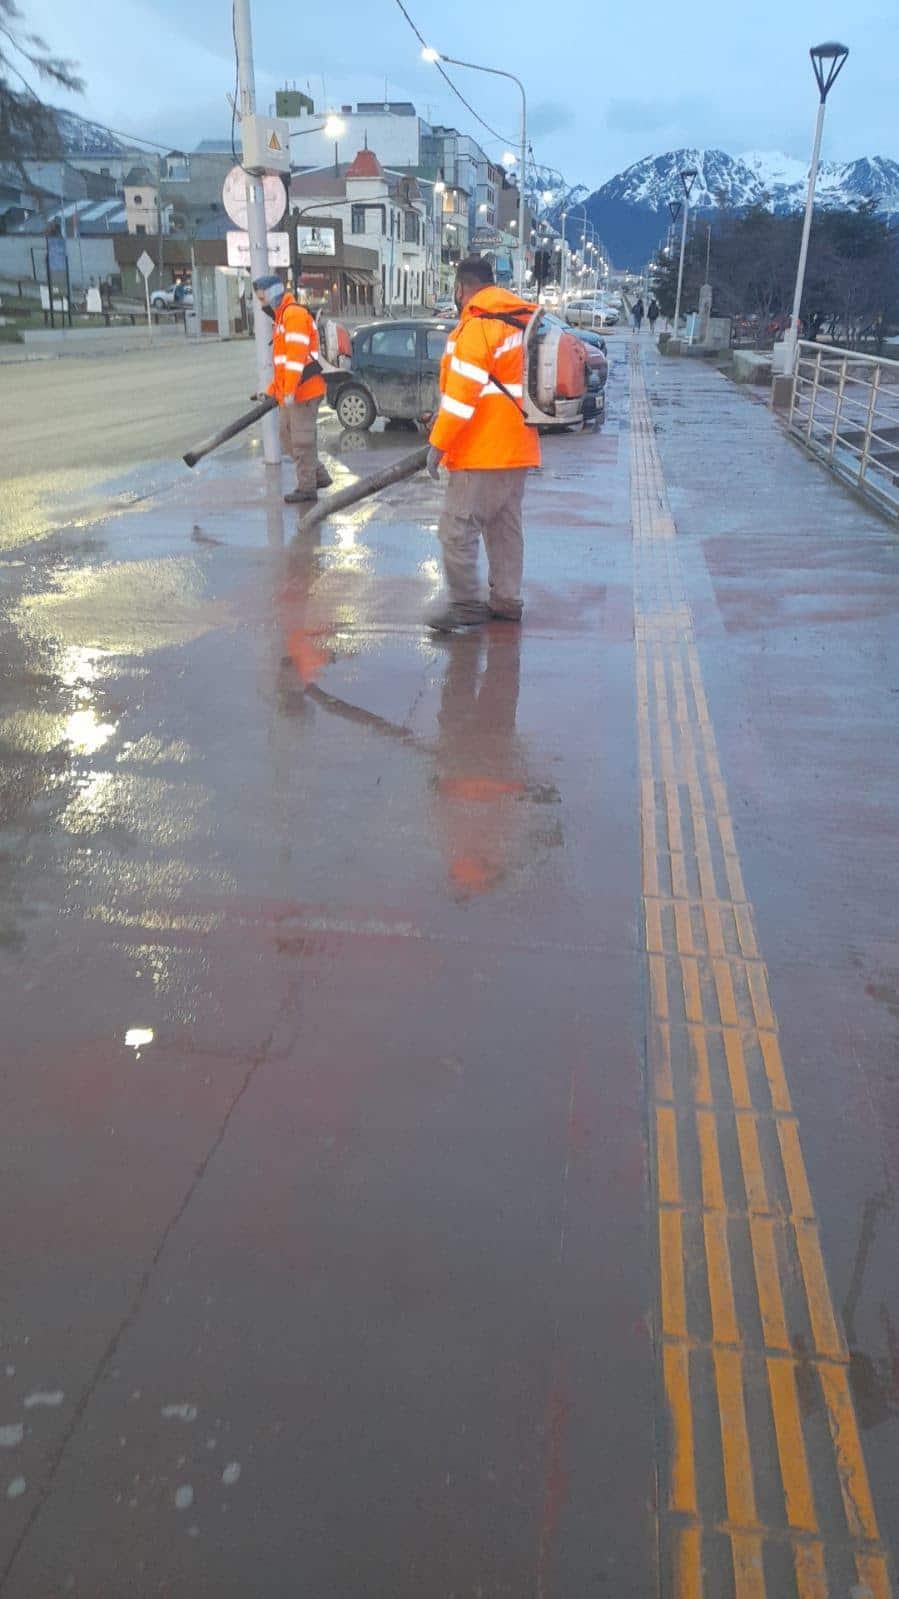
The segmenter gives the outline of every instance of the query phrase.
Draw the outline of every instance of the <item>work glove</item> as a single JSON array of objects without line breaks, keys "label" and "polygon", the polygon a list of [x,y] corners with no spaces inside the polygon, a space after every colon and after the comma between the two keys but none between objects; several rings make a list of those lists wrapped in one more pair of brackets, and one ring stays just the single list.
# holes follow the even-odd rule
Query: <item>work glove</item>
[{"label": "work glove", "polygon": [[443,456],[443,451],[433,446],[429,446],[426,467],[427,472],[433,480],[438,481],[439,471]]}]

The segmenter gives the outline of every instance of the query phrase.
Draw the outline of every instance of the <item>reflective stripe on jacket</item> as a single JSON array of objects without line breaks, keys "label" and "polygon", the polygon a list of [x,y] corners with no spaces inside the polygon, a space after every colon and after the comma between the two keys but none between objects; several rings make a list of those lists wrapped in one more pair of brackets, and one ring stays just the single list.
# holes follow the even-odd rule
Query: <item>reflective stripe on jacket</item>
[{"label": "reflective stripe on jacket", "polygon": [[302,381],[303,370],[310,360],[319,356],[318,334],[314,320],[305,306],[299,304],[288,292],[280,302],[275,316],[272,348],[273,354],[274,376],[267,392],[277,400],[279,405],[283,404],[285,397],[292,394],[297,402],[305,402],[324,396],[327,388],[320,374]]},{"label": "reflective stripe on jacket", "polygon": [[[430,443],[444,452],[444,463],[449,470],[485,470],[540,466],[540,447],[536,429],[526,424],[522,409],[525,387],[523,327],[534,313],[534,307],[504,289],[489,285],[475,294],[462,311],[459,324],[448,339],[440,373],[441,403],[430,434]],[[521,329],[500,317],[521,320]],[[508,393],[492,381],[496,377]]]}]

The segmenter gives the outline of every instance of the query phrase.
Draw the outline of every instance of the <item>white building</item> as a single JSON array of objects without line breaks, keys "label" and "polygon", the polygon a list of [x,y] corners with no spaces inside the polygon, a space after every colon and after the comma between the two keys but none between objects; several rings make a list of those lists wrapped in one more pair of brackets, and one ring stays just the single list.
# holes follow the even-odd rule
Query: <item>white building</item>
[{"label": "white building", "polygon": [[361,148],[349,164],[338,163],[322,170],[295,174],[291,180],[290,211],[343,219],[345,237],[356,245],[375,251],[379,260],[380,298],[382,309],[410,308],[428,303],[435,295],[437,269],[433,187],[423,186],[415,177],[385,169],[372,149]]},{"label": "white building", "polygon": [[363,103],[356,106],[342,106],[337,114],[344,130],[336,141],[321,130],[325,115],[304,108],[300,115],[288,117],[291,139],[291,157],[294,168],[319,168],[335,161],[339,164],[352,161],[357,151],[366,148],[377,151],[382,164],[389,169],[421,167],[423,142],[430,130],[410,102]]},{"label": "white building", "polygon": [[149,235],[168,234],[171,230],[172,205],[161,198],[159,184],[146,168],[133,167],[126,176],[123,188],[128,233]]}]

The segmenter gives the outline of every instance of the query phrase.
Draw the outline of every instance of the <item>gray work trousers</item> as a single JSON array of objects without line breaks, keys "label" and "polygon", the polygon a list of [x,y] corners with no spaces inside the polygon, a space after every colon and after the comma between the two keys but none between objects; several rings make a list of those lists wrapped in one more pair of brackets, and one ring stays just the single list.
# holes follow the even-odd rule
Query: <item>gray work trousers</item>
[{"label": "gray work trousers", "polygon": [[463,609],[483,612],[478,575],[479,536],[483,537],[488,563],[491,611],[517,621],[522,612],[521,588],[523,565],[522,507],[526,467],[492,470],[458,470],[450,472],[438,532],[442,548],[445,579],[449,601]]},{"label": "gray work trousers", "polygon": [[282,452],[291,456],[295,464],[298,490],[305,493],[315,493],[317,485],[318,466],[316,429],[320,398],[315,398],[289,407],[282,405],[279,412],[280,434]]}]

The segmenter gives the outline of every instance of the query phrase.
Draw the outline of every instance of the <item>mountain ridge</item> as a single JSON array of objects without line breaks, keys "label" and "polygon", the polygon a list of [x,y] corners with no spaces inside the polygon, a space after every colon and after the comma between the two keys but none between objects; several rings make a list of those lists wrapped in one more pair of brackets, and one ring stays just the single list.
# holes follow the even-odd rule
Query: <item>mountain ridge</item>
[{"label": "mountain ridge", "polygon": [[[616,265],[640,267],[669,226],[668,199],[683,199],[679,172],[692,167],[698,173],[691,196],[691,210],[711,217],[719,209],[737,210],[760,204],[781,215],[800,210],[805,206],[809,165],[778,151],[748,151],[735,157],[720,149],[684,148],[644,158],[613,177],[586,198],[587,211]],[[828,209],[845,208],[873,199],[884,216],[899,217],[899,161],[880,156],[863,156],[849,162],[821,162],[816,188],[816,206]]]}]

